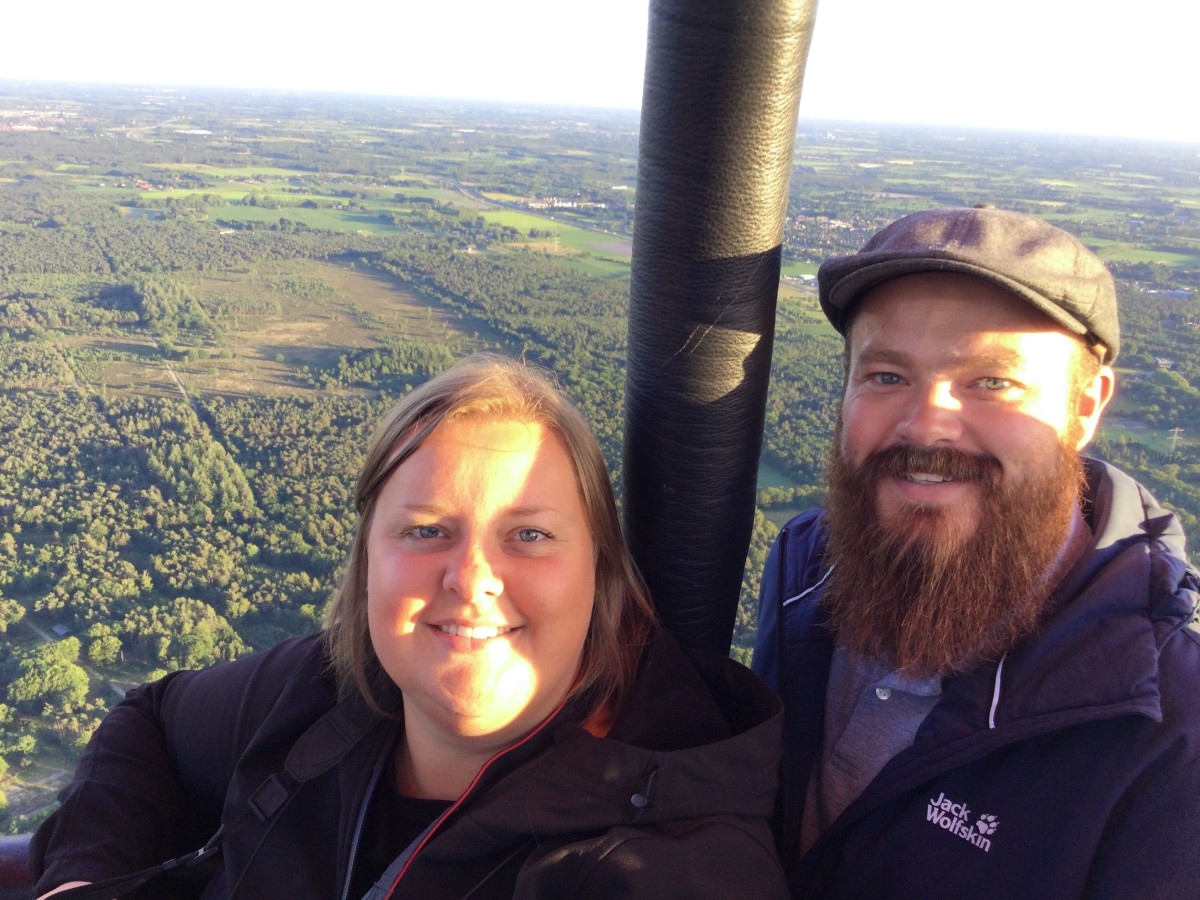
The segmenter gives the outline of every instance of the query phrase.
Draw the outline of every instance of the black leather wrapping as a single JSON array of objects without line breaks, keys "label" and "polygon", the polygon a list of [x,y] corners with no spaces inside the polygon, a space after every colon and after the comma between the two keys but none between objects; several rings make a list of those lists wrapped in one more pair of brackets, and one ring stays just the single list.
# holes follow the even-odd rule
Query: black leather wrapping
[{"label": "black leather wrapping", "polygon": [[728,653],[751,530],[773,337],[783,229],[801,83],[816,10],[815,0],[651,0],[641,127],[633,252],[625,422],[624,517],[627,536],[666,624],[685,645]]}]

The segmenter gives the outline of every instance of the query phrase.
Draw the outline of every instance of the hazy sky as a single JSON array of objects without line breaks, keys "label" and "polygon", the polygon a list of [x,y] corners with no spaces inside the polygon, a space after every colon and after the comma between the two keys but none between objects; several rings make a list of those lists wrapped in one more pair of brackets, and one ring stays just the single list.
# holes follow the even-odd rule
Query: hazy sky
[{"label": "hazy sky", "polygon": [[[630,108],[640,105],[648,0],[344,0],[319,4],[314,12],[283,12],[289,5],[261,0],[207,0],[203,3],[165,3],[160,0],[26,0],[5,5],[0,78],[305,89]],[[801,103],[801,118],[906,122],[1168,138],[1200,143],[1197,89],[1200,85],[1200,5],[1189,0],[1010,0],[996,4],[966,0],[821,0]]]}]

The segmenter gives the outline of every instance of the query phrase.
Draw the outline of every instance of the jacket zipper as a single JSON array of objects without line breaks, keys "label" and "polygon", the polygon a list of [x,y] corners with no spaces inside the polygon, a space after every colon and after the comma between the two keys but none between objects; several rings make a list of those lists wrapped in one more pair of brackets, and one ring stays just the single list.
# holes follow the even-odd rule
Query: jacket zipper
[{"label": "jacket zipper", "polygon": [[421,851],[436,835],[445,821],[466,802],[484,776],[493,765],[537,736],[555,719],[567,703],[570,697],[563,699],[555,710],[548,716],[532,731],[519,741],[499,752],[485,762],[468,787],[460,796],[426,831],[417,844],[408,855],[408,859],[387,890],[383,900],[391,898],[397,887],[411,866],[413,861]]},{"label": "jacket zipper", "polygon": [[359,805],[351,844],[346,876],[340,900],[349,900],[349,892],[352,884],[355,871],[358,848],[368,808],[379,781],[384,765],[394,749],[394,744],[388,744],[375,763],[362,801]]},{"label": "jacket zipper", "polygon": [[998,663],[994,678],[993,695],[989,711],[988,722],[988,729],[993,731],[996,727],[996,714],[1001,698],[1001,687],[1004,665],[1008,654],[1007,650],[1002,656]]}]

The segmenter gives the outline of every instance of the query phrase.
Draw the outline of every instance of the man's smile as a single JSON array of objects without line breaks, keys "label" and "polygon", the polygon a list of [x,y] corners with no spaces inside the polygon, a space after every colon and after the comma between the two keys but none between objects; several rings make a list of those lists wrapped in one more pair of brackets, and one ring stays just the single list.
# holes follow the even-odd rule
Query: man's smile
[{"label": "man's smile", "polygon": [[932,473],[908,473],[905,477],[906,480],[919,484],[936,484],[953,481],[950,477]]}]

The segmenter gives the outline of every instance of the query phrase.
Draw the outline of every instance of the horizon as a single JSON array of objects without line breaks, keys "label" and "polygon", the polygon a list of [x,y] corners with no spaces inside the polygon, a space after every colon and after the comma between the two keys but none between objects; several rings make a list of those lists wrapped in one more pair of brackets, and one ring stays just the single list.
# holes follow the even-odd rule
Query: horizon
[{"label": "horizon", "polygon": [[[446,7],[371,8],[368,17],[286,16],[256,0],[210,0],[202,17],[139,0],[118,0],[102,8],[76,0],[52,7],[27,3],[7,11],[7,34],[52,34],[54,53],[37,41],[12,41],[0,61],[0,81],[306,92],[631,111],[640,108],[649,0],[611,0],[602,6],[545,0],[516,0],[508,5],[466,0],[454,7],[453,21]],[[1200,9],[1163,0],[1143,0],[1135,17],[1113,0],[1091,2],[1013,0],[998,14],[983,13],[952,0],[916,0],[902,7],[879,0],[829,0],[818,8],[800,106],[800,122],[826,120],[1147,139],[1200,144],[1200,121],[1184,111],[1196,77],[1190,44],[1200,27]],[[229,54],[229,42],[241,42],[245,52]]]},{"label": "horizon", "polygon": [[[0,97],[28,92],[115,91],[119,92],[175,95],[186,101],[189,94],[198,97],[209,95],[258,96],[334,101],[341,98],[362,102],[493,109],[512,112],[526,110],[547,114],[610,115],[627,115],[635,127],[639,126],[640,109],[635,107],[589,106],[548,101],[491,99],[474,97],[420,96],[358,91],[351,89],[333,89],[138,82],[105,82],[10,78],[0,75]],[[1040,129],[1034,126],[977,124],[961,122],[877,120],[848,118],[839,116],[805,117],[802,108],[797,124],[797,137],[818,130],[879,130],[931,132],[942,131],[959,139],[972,135],[1023,137],[1035,139],[1097,140],[1182,146],[1195,145],[1200,158],[1200,138],[1103,133]],[[87,102],[82,94],[67,102]]]}]

